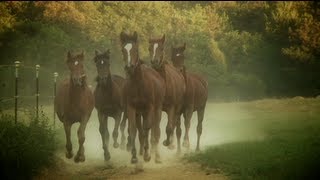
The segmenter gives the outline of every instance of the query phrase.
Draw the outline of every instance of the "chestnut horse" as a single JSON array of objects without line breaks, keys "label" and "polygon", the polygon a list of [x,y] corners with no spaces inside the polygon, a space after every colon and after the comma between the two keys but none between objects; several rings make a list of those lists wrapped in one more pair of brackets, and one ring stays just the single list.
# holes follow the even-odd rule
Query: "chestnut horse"
[{"label": "chestnut horse", "polygon": [[[184,75],[186,86],[185,102],[184,103],[182,112],[185,120],[184,122],[185,126],[185,133],[183,145],[184,147],[189,148],[189,135],[190,123],[193,112],[197,111],[198,120],[197,131],[197,144],[196,151],[200,151],[200,137],[202,133],[202,123],[204,116],[208,93],[208,82],[201,76],[197,74],[191,73],[186,71],[184,64],[184,51],[186,47],[185,42],[184,45],[179,47],[173,48],[172,46],[172,55],[171,59],[175,67],[181,71]],[[177,132],[181,125],[177,125]],[[178,139],[178,144],[180,141]]]},{"label": "chestnut horse", "polygon": [[65,132],[66,136],[66,150],[67,148],[66,157],[69,159],[73,157],[72,147],[71,138],[70,140],[71,132],[71,127],[74,123],[79,122],[80,124],[78,131],[79,148],[77,154],[74,159],[75,162],[84,162],[85,160],[84,150],[85,132],[86,126],[91,114],[94,107],[94,99],[93,95],[86,82],[86,76],[83,65],[84,56],[83,52],[77,55],[72,55],[69,50],[67,58],[67,64],[70,71],[70,79],[65,79],[62,83],[58,88],[56,96],[54,100],[54,104],[57,111],[57,115],[59,119],[64,125]]},{"label": "chestnut horse", "polygon": [[[179,116],[181,115],[182,106],[184,101],[184,97],[186,89],[184,78],[182,73],[166,60],[164,58],[165,34],[162,38],[149,39],[149,52],[150,54],[152,67],[159,73],[164,80],[166,85],[166,89],[165,98],[163,104],[163,111],[167,112],[168,120],[166,129],[167,139],[162,143],[172,149],[173,147],[172,141],[173,139],[173,131],[176,125],[179,126],[176,132],[177,138],[180,142],[181,132],[180,123],[175,121],[180,120]],[[178,154],[181,150],[180,144],[182,143],[178,142]]]},{"label": "chestnut horse", "polygon": [[153,69],[142,63],[142,62],[139,58],[137,32],[131,35],[121,32],[120,36],[121,44],[121,48],[125,63],[126,63],[125,68],[127,75],[127,81],[125,87],[127,102],[127,111],[129,126],[129,131],[130,141],[132,146],[131,150],[132,156],[131,163],[137,163],[138,160],[136,156],[135,140],[136,136],[137,128],[141,122],[136,116],[142,115],[143,119],[142,128],[143,126],[143,131],[144,159],[146,161],[150,161],[151,157],[149,153],[149,142],[148,140],[150,127],[151,129],[151,141],[152,149],[155,150],[155,162],[160,164],[160,153],[159,155],[158,145],[160,137],[160,124],[162,108],[165,92],[165,83],[161,76]]},{"label": "chestnut horse", "polygon": [[[111,75],[110,68],[110,50],[108,49],[105,53],[99,53],[96,49],[94,59],[97,69],[98,75],[96,79],[97,85],[94,92],[95,102],[95,107],[98,113],[99,123],[100,124],[99,129],[101,135],[104,152],[104,157],[107,162],[110,158],[110,154],[108,149],[109,143],[108,117],[114,118],[115,122],[114,130],[112,134],[114,142],[113,147],[118,148],[119,147],[118,138],[118,131],[121,119],[121,115],[124,110],[124,95],[123,88],[125,83],[125,79],[119,76],[115,75]],[[121,131],[122,135],[121,140],[121,147],[124,148],[125,138],[124,132],[126,120],[126,113],[124,113],[122,122],[121,123]]]}]

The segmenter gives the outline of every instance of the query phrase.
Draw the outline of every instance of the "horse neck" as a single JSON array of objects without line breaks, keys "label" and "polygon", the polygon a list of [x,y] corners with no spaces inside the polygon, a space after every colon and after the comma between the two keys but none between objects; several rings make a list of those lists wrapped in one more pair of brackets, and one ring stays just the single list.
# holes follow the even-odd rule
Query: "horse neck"
[{"label": "horse neck", "polygon": [[107,80],[105,84],[100,81],[98,81],[98,87],[104,90],[112,90],[112,80],[110,70],[107,76]]}]

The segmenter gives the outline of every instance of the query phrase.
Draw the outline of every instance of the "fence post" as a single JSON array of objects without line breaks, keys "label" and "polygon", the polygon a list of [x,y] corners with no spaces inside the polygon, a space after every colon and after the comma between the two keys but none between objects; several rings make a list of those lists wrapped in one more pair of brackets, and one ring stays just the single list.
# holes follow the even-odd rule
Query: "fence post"
[{"label": "fence post", "polygon": [[39,71],[40,65],[37,64],[36,67],[36,117],[38,120],[39,114]]},{"label": "fence post", "polygon": [[17,124],[17,111],[18,105],[17,107],[18,99],[18,71],[20,63],[19,61],[15,61],[15,97],[14,95],[15,101],[15,124]]},{"label": "fence post", "polygon": [[[54,94],[53,97],[55,101],[56,93],[56,83],[58,75],[58,74],[56,71],[54,74]],[[56,113],[55,104],[54,107],[54,113],[53,111],[54,118],[53,116],[54,124],[54,129],[55,127],[55,121]]]}]

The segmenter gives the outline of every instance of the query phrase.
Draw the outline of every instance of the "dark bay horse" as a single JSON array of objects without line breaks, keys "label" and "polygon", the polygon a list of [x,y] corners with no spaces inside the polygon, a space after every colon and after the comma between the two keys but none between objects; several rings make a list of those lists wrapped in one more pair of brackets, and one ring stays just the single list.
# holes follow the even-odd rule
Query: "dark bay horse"
[{"label": "dark bay horse", "polygon": [[[185,81],[182,73],[176,68],[166,60],[165,61],[164,57],[165,35],[162,36],[164,37],[160,38],[149,39],[149,52],[150,54],[152,67],[159,73],[164,80],[166,85],[166,89],[165,98],[163,104],[163,111],[167,112],[168,120],[166,129],[167,139],[162,143],[172,149],[173,147],[172,141],[173,139],[173,131],[176,125],[178,126],[176,131],[177,139],[180,141],[181,133],[180,122],[175,122],[181,119],[179,118],[180,114],[181,116],[182,106],[184,102],[184,97],[186,89]],[[178,142],[178,154],[181,150],[180,146],[180,142]]]},{"label": "dark bay horse", "polygon": [[69,159],[73,157],[71,138],[71,127],[74,123],[79,122],[80,124],[78,131],[79,148],[77,154],[74,159],[75,162],[84,162],[85,160],[84,150],[85,132],[86,126],[91,114],[94,107],[94,99],[93,95],[86,82],[86,76],[83,65],[84,56],[83,52],[77,55],[72,55],[69,50],[67,58],[67,64],[69,69],[71,73],[70,78],[63,81],[58,88],[56,96],[54,100],[54,104],[57,111],[57,115],[59,119],[64,125],[65,132],[66,136],[66,150],[67,148],[66,157]]},{"label": "dark bay horse", "polygon": [[[185,99],[183,107],[183,114],[185,121],[184,120],[185,128],[185,133],[183,145],[184,147],[189,148],[189,135],[190,123],[193,112],[197,111],[198,120],[197,131],[197,144],[196,151],[200,151],[200,137],[202,133],[202,123],[204,116],[205,109],[208,95],[208,81],[201,76],[197,74],[186,71],[184,64],[184,51],[186,47],[185,42],[184,45],[176,48],[172,47],[172,54],[171,59],[175,67],[181,71],[184,75],[185,80],[186,84],[186,90]],[[176,127],[178,128],[181,126],[179,125]],[[178,143],[180,142],[178,139]]]},{"label": "dark bay horse", "polygon": [[[121,119],[121,115],[125,108],[124,103],[124,92],[123,90],[125,82],[125,79],[117,75],[111,75],[110,66],[110,51],[109,48],[106,52],[102,53],[96,50],[94,60],[97,69],[98,75],[96,79],[97,85],[94,92],[95,102],[95,107],[98,113],[99,123],[100,124],[99,129],[101,135],[104,152],[104,157],[107,162],[110,158],[110,154],[108,149],[109,143],[108,117],[114,118],[115,122],[114,130],[112,134],[114,142],[113,147],[118,148],[119,147],[118,138],[118,131]],[[125,138],[124,132],[126,121],[126,113],[124,113],[123,118],[121,124],[121,131],[122,135],[121,140],[121,147],[124,148]]]},{"label": "dark bay horse", "polygon": [[[158,147],[160,136],[160,124],[162,108],[165,92],[165,83],[162,77],[153,69],[144,64],[139,58],[137,32],[131,35],[121,32],[120,36],[121,44],[121,48],[125,63],[126,63],[125,68],[127,75],[127,81],[125,87],[127,102],[127,111],[129,126],[129,131],[130,141],[132,145],[131,151],[132,155],[131,163],[137,163],[138,160],[136,156],[135,139],[138,126],[142,126],[143,130],[144,159],[146,161],[150,161],[151,157],[149,153],[149,131],[151,128],[151,143],[152,147],[155,151],[155,162],[157,163],[161,162]],[[141,122],[139,118],[135,118],[137,114],[143,116],[143,122]]]}]

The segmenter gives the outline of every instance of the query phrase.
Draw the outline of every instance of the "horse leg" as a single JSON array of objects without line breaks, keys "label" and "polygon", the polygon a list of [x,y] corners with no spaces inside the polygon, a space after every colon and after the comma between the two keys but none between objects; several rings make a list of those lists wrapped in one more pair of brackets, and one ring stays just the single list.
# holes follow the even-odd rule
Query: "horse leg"
[{"label": "horse leg", "polygon": [[110,153],[108,149],[109,142],[109,138],[108,123],[108,117],[106,116],[102,113],[98,112],[99,124],[99,129],[102,140],[102,145],[104,152],[104,157],[105,161],[108,161],[110,158]]},{"label": "horse leg", "polygon": [[152,124],[154,124],[153,128],[154,132],[154,138],[153,136],[154,143],[153,141],[154,145],[153,143],[155,153],[156,157],[155,155],[155,161],[156,163],[160,163],[162,162],[161,160],[159,151],[158,146],[161,133],[160,128],[160,124],[162,112],[162,107],[159,108],[155,110],[154,123]]},{"label": "horse leg", "polygon": [[64,124],[64,128],[66,137],[66,150],[67,150],[66,154],[66,158],[71,159],[73,156],[72,148],[71,137],[71,128],[72,124],[68,123],[64,122],[66,123],[62,123]]},{"label": "horse leg", "polygon": [[175,116],[174,111],[174,107],[170,107],[172,108],[169,108],[168,113],[167,111],[168,119],[166,130],[167,138],[168,139],[164,140],[163,144],[164,146],[168,146],[169,149],[173,149],[174,147],[172,145],[172,137],[174,126],[174,121],[175,123],[174,116]]},{"label": "horse leg", "polygon": [[74,159],[74,160],[77,164],[79,162],[83,162],[85,161],[84,148],[83,143],[84,145],[85,139],[85,131],[87,123],[89,119],[90,118],[85,118],[84,120],[80,122],[80,125],[77,132],[78,136],[79,149],[78,150],[77,154]]},{"label": "horse leg", "polygon": [[184,113],[184,119],[185,129],[185,133],[184,140],[182,146],[188,149],[189,149],[190,145],[189,140],[189,132],[191,119],[192,117],[193,109],[194,108],[190,107],[189,108],[188,107]]},{"label": "horse leg", "polygon": [[115,115],[114,120],[115,118],[115,124],[114,129],[112,134],[114,142],[113,146],[114,148],[118,148],[119,147],[118,138],[118,132],[121,119],[121,112],[119,112]]},{"label": "horse leg", "polygon": [[147,112],[143,114],[143,127],[144,149],[144,160],[145,162],[149,162],[151,158],[149,151],[149,133],[150,127],[151,127],[153,123],[152,122],[154,119],[154,108],[152,107],[151,106]]},{"label": "horse leg", "polygon": [[139,155],[143,155],[144,139],[143,140],[144,134],[143,129],[141,121],[141,116],[140,114],[136,114],[136,121],[139,135],[138,133],[138,135],[140,144],[140,148]]},{"label": "horse leg", "polygon": [[138,160],[136,156],[136,151],[135,140],[137,131],[136,122],[136,110],[132,107],[129,106],[127,110],[128,112],[128,117],[129,131],[130,143],[132,147],[131,150],[132,157],[131,159],[131,163],[134,164],[138,162]]},{"label": "horse leg", "polygon": [[121,136],[121,140],[120,149],[124,150],[125,148],[125,134],[124,132],[125,130],[127,115],[125,111],[123,114],[122,120],[120,124]]},{"label": "horse leg", "polygon": [[178,148],[177,149],[177,153],[180,154],[181,152],[181,141],[180,143],[181,137],[181,120],[180,115],[175,116],[177,117],[176,120],[177,118],[176,123],[176,128],[177,144]]},{"label": "horse leg", "polygon": [[204,116],[204,112],[205,108],[201,108],[203,109],[199,109],[197,112],[198,119],[197,132],[197,144],[196,151],[200,151],[200,137],[202,133],[202,124]]}]

